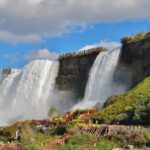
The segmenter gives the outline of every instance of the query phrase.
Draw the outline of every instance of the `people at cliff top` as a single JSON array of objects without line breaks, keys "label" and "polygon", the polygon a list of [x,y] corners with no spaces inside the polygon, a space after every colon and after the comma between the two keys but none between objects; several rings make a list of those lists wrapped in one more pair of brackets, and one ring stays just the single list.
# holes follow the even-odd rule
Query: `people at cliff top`
[{"label": "people at cliff top", "polygon": [[94,48],[87,50],[80,51],[74,52],[71,53],[71,52],[60,55],[60,58],[63,58],[67,57],[76,56],[84,54],[90,54],[92,52],[100,51],[98,50],[102,48],[97,47],[99,48]]}]

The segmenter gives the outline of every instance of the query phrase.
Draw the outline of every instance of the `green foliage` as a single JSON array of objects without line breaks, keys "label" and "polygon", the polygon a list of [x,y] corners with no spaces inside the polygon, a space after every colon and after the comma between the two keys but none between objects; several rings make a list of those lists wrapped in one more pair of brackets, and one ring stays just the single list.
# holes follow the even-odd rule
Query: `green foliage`
[{"label": "green foliage", "polygon": [[67,132],[67,130],[66,126],[62,124],[63,125],[59,125],[55,128],[54,133],[57,135],[62,135]]},{"label": "green foliage", "polygon": [[101,139],[97,142],[99,143],[94,144],[92,148],[89,149],[91,150],[112,150],[114,147],[114,143],[110,141],[107,141],[103,139]]},{"label": "green foliage", "polygon": [[88,134],[78,134],[74,135],[68,139],[68,140],[65,144],[60,147],[60,150],[82,150],[80,149],[87,150],[99,150],[97,149],[104,150],[112,150],[114,146],[114,143],[111,142],[104,139],[98,139],[90,138],[92,137]]},{"label": "green foliage", "polygon": [[78,150],[83,149],[85,145],[84,144],[89,141],[91,140],[90,137],[90,135],[88,134],[77,134],[72,136],[67,140],[66,144],[62,145],[60,149],[61,150],[69,150],[67,149],[71,150],[75,150],[74,149]]},{"label": "green foliage", "polygon": [[141,134],[138,134],[134,133],[134,134],[131,132],[127,132],[126,134],[120,133],[114,133],[111,138],[111,140],[120,145],[123,146],[130,144],[135,146],[140,147],[143,145],[145,145],[149,147],[150,145],[150,130],[146,129],[148,130],[143,131],[143,134],[141,131]]},{"label": "green foliage", "polygon": [[15,137],[16,131],[16,125],[14,124],[9,126],[8,126],[1,129],[0,130],[0,141],[2,141],[6,142]]},{"label": "green foliage", "polygon": [[131,43],[141,41],[141,40],[150,38],[150,32],[146,33],[145,32],[141,32],[133,36],[128,36],[121,39],[123,40],[121,40],[123,44],[125,44],[128,43],[126,44]]},{"label": "green foliage", "polygon": [[145,36],[145,38],[150,38],[150,32],[148,32]]},{"label": "green foliage", "polygon": [[141,96],[142,101],[140,101],[137,103],[133,105],[133,109],[129,111],[130,118],[131,117],[132,117],[134,122],[138,124],[149,124],[150,122],[150,115],[147,114],[150,114],[150,95],[145,95],[147,96]]},{"label": "green foliage", "polygon": [[29,145],[27,145],[25,146],[25,150],[39,150],[41,149],[37,146],[33,144]]},{"label": "green foliage", "polygon": [[81,148],[84,150],[81,146],[82,145],[75,145],[71,144],[67,145],[69,144],[65,144],[61,146],[60,149],[61,150],[81,150]]},{"label": "green foliage", "polygon": [[99,122],[100,123],[117,124],[115,123],[132,124],[150,124],[150,82],[150,77],[148,77],[142,82],[134,88],[126,93],[119,96],[114,96],[110,99],[111,103],[106,107],[91,117],[95,123],[97,119]]},{"label": "green foliage", "polygon": [[90,140],[90,135],[88,134],[77,134],[71,137],[70,138],[68,142],[68,143],[77,144],[84,144],[84,142]]},{"label": "green foliage", "polygon": [[79,115],[83,114],[89,110],[87,109],[84,110],[80,109],[76,109],[73,113],[73,117],[74,119],[78,118]]},{"label": "green foliage", "polygon": [[29,145],[29,149],[31,147],[32,149],[32,145],[39,147],[42,145],[44,145],[48,143],[52,140],[52,136],[48,133],[50,132],[46,133],[43,133],[39,132],[39,130],[33,125],[32,124],[30,121],[24,121],[26,122],[22,122],[24,123],[22,124],[20,133],[19,133],[21,137],[21,143],[25,145],[27,145],[27,149]]}]

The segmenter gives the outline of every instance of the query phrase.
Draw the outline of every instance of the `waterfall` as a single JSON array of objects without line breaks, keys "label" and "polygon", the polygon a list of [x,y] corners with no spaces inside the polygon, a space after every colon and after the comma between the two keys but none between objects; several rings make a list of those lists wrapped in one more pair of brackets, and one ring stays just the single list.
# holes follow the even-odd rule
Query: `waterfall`
[{"label": "waterfall", "polygon": [[97,103],[100,103],[101,105],[105,102],[107,98],[115,94],[121,93],[121,92],[125,91],[125,87],[123,87],[123,88],[118,85],[117,84],[113,79],[116,68],[118,61],[120,53],[120,48],[117,48],[109,51],[101,52],[97,57],[91,69],[89,76],[88,83],[87,83],[85,92],[84,99],[76,105],[75,104],[74,109],[79,108],[89,108],[93,106]]},{"label": "waterfall", "polygon": [[[12,121],[14,121],[18,119],[35,119],[46,118],[48,110],[53,102],[53,98],[52,100],[51,96],[53,93],[55,85],[55,79],[57,76],[59,67],[59,63],[57,61],[43,60],[37,60],[30,63],[21,70],[13,70],[8,76],[4,78],[0,86],[0,124],[6,124]],[[1,79],[3,75],[2,70],[0,73],[0,79]]]}]

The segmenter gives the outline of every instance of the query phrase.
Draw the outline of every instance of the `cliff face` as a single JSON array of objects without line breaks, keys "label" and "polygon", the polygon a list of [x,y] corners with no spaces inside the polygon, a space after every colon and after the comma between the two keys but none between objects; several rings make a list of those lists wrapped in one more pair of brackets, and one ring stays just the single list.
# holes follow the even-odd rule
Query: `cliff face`
[{"label": "cliff face", "polygon": [[89,52],[84,55],[82,51],[81,53],[83,54],[75,54],[73,58],[72,54],[70,58],[69,56],[62,58],[61,56],[60,62],[59,73],[57,79],[57,85],[59,90],[70,91],[72,91],[75,95],[76,98],[83,98],[86,86],[86,84],[88,80],[89,72],[97,56],[101,51],[106,50],[102,48],[98,48],[94,50],[89,50]]},{"label": "cliff face", "polygon": [[10,68],[5,68],[1,70],[0,71],[0,85],[6,77],[13,72],[12,71]]},{"label": "cliff face", "polygon": [[145,77],[150,76],[150,39],[145,39],[140,41],[131,43],[123,43],[122,51],[120,61],[120,63],[126,66],[130,70],[132,74],[131,75],[133,86],[138,83],[145,78]]}]

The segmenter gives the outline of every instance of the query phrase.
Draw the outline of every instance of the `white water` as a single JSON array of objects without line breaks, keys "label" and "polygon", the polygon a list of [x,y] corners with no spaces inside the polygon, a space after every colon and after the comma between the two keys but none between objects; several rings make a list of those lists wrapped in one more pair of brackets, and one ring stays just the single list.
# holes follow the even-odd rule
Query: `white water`
[{"label": "white water", "polygon": [[126,87],[125,87],[121,85],[117,85],[113,79],[117,64],[119,59],[120,51],[121,51],[120,48],[116,48],[118,49],[110,50],[112,51],[101,52],[97,57],[91,69],[87,85],[86,84],[86,89],[84,97],[84,99],[76,105],[75,105],[73,109],[79,108],[83,109],[85,108],[89,108],[93,106],[98,103],[100,103],[102,106],[104,102],[105,102],[107,98],[115,94],[118,94],[126,90]]},{"label": "white water", "polygon": [[[43,60],[38,60],[30,63],[26,66],[24,67],[22,71],[12,71],[12,73],[5,78],[0,86],[0,125],[10,123],[8,122],[14,121],[18,119],[38,119],[42,118],[47,117],[48,110],[53,102],[53,100],[51,96],[54,90],[55,84],[55,79],[57,76],[59,67],[59,63],[57,61]],[[2,71],[0,74],[0,79],[2,76]]]}]

